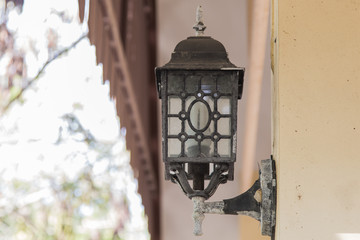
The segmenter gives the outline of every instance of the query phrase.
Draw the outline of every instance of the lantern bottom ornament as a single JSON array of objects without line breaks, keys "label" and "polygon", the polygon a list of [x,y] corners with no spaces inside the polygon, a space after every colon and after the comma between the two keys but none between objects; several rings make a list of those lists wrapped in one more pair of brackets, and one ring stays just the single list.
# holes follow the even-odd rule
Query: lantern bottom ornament
[{"label": "lantern bottom ornament", "polygon": [[194,197],[201,197],[207,199],[211,197],[214,193],[219,185],[226,183],[228,179],[227,174],[223,174],[229,170],[229,166],[226,164],[216,164],[214,170],[209,177],[210,179],[209,183],[205,189],[204,184],[204,179],[205,171],[207,172],[208,167],[206,163],[191,164],[192,169],[193,179],[193,186],[192,188],[188,180],[188,174],[184,168],[181,164],[177,163],[178,164],[173,164],[169,166],[171,177],[171,181],[178,184],[181,188],[185,194],[187,196],[191,199]]}]

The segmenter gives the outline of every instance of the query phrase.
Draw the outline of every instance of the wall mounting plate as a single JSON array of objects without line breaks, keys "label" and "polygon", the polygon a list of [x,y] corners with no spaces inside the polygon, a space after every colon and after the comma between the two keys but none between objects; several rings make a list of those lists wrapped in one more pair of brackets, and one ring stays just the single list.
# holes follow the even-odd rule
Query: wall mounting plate
[{"label": "wall mounting plate", "polygon": [[272,159],[261,160],[260,169],[260,184],[262,192],[262,198],[260,210],[261,216],[260,218],[262,235],[273,236],[275,235],[276,207],[276,176],[275,161]]}]

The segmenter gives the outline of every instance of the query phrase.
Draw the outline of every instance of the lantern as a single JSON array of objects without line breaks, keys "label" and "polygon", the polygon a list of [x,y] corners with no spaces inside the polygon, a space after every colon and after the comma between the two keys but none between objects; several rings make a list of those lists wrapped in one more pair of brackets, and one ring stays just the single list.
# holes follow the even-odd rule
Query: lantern
[{"label": "lantern", "polygon": [[157,86],[162,108],[162,153],[165,166],[165,178],[179,184],[184,192],[193,202],[194,235],[202,235],[202,222],[206,213],[217,214],[240,214],[252,217],[261,222],[261,234],[274,237],[276,210],[276,176],[275,161],[271,159],[262,160],[259,165],[259,178],[247,191],[233,198],[215,202],[205,202],[216,190],[219,184],[225,183],[234,178],[234,163],[236,159],[237,102],[241,97],[243,88],[244,68],[238,68],[229,61],[225,48],[221,43],[208,36],[202,36],[206,28],[201,19],[202,12],[199,6],[197,13],[196,36],[188,38],[177,44],[169,62],[163,66],[155,69]]},{"label": "lantern", "polygon": [[[189,198],[199,196],[207,199],[213,194],[220,183],[224,183],[228,180],[233,180],[234,174],[234,163],[236,159],[237,101],[241,98],[243,86],[244,68],[237,67],[229,61],[225,48],[220,42],[208,36],[203,36],[205,26],[198,15],[198,21],[194,28],[198,36],[189,37],[177,44],[169,62],[163,66],[155,69],[158,92],[161,100],[162,112],[162,153],[165,166],[165,178],[178,183]],[[204,183],[209,180],[207,185]]]}]

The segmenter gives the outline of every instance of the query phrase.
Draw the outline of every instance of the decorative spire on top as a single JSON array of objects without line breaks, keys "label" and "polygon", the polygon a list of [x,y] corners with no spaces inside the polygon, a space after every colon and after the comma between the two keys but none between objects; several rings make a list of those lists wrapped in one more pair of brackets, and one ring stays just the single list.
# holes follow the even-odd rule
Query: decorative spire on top
[{"label": "decorative spire on top", "polygon": [[193,30],[194,28],[196,32],[196,36],[202,36],[204,35],[204,31],[206,28],[205,24],[203,22],[203,12],[201,6],[199,6],[197,7],[196,16],[196,23],[193,27]]}]

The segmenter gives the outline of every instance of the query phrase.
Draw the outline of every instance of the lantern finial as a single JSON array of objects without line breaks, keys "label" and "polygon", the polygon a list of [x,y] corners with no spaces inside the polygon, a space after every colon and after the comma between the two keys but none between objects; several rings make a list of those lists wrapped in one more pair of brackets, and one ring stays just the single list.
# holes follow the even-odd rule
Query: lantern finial
[{"label": "lantern finial", "polygon": [[204,31],[206,28],[206,27],[203,22],[203,14],[202,7],[200,6],[197,7],[196,16],[196,23],[193,27],[193,30],[194,28],[196,32],[196,36],[202,36],[204,35]]}]

